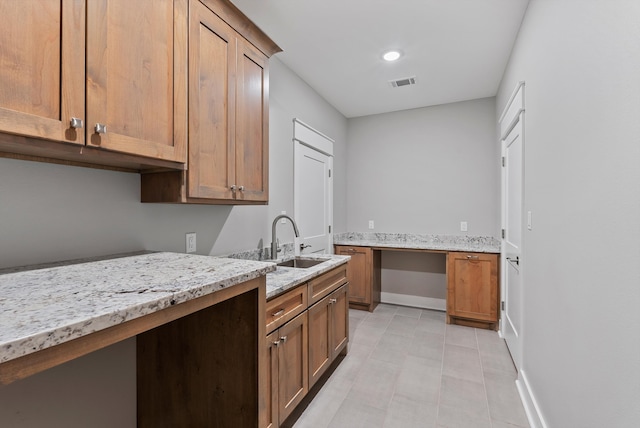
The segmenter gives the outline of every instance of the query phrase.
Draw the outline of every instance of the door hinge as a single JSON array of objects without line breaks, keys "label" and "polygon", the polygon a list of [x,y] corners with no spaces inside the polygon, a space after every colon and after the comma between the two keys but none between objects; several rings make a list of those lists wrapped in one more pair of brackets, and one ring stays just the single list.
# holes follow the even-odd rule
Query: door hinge
[{"label": "door hinge", "polygon": [[331,233],[331,225],[329,225],[328,228],[328,233]]},{"label": "door hinge", "polygon": [[505,309],[505,301],[501,301],[501,310],[504,311]]},{"label": "door hinge", "polygon": [[505,239],[506,235],[506,233],[505,229],[502,229],[501,231],[501,235],[502,239]]},{"label": "door hinge", "polygon": [[502,167],[505,167],[506,163],[506,159],[503,155],[502,159],[501,157]]}]

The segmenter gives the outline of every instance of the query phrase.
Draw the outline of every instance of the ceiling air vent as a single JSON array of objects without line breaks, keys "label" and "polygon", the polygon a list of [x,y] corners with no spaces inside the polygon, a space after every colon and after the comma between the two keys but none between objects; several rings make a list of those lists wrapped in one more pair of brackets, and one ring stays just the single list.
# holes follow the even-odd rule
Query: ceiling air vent
[{"label": "ceiling air vent", "polygon": [[417,77],[413,76],[411,77],[403,78],[399,79],[391,80],[389,82],[391,86],[395,88],[398,87],[407,86],[416,84],[416,78]]}]

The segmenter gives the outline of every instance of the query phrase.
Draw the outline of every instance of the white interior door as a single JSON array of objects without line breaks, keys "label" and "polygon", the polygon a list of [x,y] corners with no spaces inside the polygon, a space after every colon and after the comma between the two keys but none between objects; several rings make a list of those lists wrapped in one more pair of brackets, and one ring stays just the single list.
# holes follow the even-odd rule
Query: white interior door
[{"label": "white interior door", "polygon": [[[296,243],[296,253],[299,249],[301,254],[316,253],[333,253],[332,222],[333,179],[332,174],[333,158],[327,151],[332,152],[332,141],[303,124],[296,122],[294,146],[294,217],[299,229],[300,236]],[[322,144],[330,142],[331,150],[325,144],[317,147],[313,144],[313,139],[323,139]],[[309,133],[310,129],[314,133]]]},{"label": "white interior door", "polygon": [[523,183],[524,141],[524,106],[523,83],[516,88],[501,120],[501,128],[503,159],[502,190],[503,211],[502,268],[502,293],[503,309],[501,315],[501,332],[506,342],[516,367],[520,369],[522,362],[523,279],[522,275],[523,219]]},{"label": "white interior door", "polygon": [[522,360],[522,341],[521,337],[522,329],[522,281],[521,272],[522,250],[522,168],[523,152],[522,121],[518,119],[518,122],[511,131],[503,142],[505,156],[505,236],[503,244],[504,270],[505,278],[504,297],[505,307],[503,313],[503,334],[517,367]]}]

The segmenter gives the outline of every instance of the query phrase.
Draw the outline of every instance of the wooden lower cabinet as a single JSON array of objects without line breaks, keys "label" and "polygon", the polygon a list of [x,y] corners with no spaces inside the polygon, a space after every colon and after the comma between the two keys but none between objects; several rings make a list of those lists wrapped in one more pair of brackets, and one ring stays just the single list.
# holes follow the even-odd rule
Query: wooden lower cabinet
[{"label": "wooden lower cabinet", "polygon": [[306,311],[267,336],[267,352],[268,358],[267,367],[272,368],[268,378],[266,399],[267,427],[278,427],[287,418],[308,392],[309,387],[308,380],[308,313]]},{"label": "wooden lower cabinet", "polygon": [[364,309],[372,312],[380,301],[381,293],[381,254],[379,250],[374,250],[368,247],[350,246],[345,246],[335,245],[335,253],[339,255],[347,255],[352,257],[348,264],[349,298],[349,306],[356,309]]},{"label": "wooden lower cabinet", "polygon": [[348,323],[348,312],[347,285],[345,284],[309,308],[309,387],[311,388],[324,373],[339,354],[346,350],[349,330]]},{"label": "wooden lower cabinet", "polygon": [[265,362],[264,366],[268,369],[262,394],[260,427],[275,428],[281,426],[307,394],[311,388],[340,354],[346,355],[349,335],[348,312],[348,286],[345,265],[341,265],[268,301],[266,305],[265,323],[267,327]]},{"label": "wooden lower cabinet", "polygon": [[457,324],[497,330],[499,315],[498,254],[449,252],[447,258],[447,323]]}]

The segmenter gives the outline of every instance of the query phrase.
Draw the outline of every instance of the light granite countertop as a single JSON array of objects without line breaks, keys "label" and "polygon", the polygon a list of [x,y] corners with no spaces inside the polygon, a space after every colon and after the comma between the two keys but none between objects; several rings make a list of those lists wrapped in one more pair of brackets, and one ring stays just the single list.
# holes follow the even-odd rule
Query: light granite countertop
[{"label": "light granite countertop", "polygon": [[383,233],[371,233],[349,232],[334,235],[334,245],[346,245],[383,248],[430,250],[439,251],[448,251],[494,253],[500,253],[500,240],[494,237],[484,236],[431,235],[421,234]]},{"label": "light granite countertop", "polygon": [[[305,253],[304,258],[323,260],[323,262],[309,268],[291,268],[278,266],[276,270],[267,274],[266,283],[267,292],[266,292],[268,300],[277,296],[336,267],[348,262],[351,256],[345,256],[325,254],[314,254],[306,255]],[[280,262],[293,257],[286,257],[277,261]]]},{"label": "light granite countertop", "polygon": [[0,363],[8,361],[163,309],[273,272],[277,267],[272,263],[186,254],[154,252],[103,260],[26,270],[3,270],[0,276]]}]

